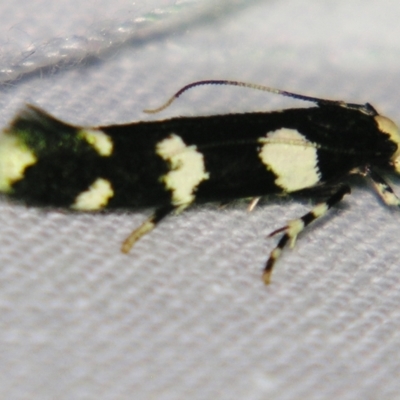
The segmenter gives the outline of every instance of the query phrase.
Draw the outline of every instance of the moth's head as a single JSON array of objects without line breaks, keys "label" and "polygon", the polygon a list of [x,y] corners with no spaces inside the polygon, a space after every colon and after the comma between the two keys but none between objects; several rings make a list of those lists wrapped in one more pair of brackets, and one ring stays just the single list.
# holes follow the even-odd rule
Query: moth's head
[{"label": "moth's head", "polygon": [[400,132],[398,127],[393,121],[386,117],[379,115],[374,117],[380,131],[384,133],[389,135],[390,139],[393,143],[397,145],[397,149],[391,158],[391,162],[396,172],[400,174]]}]

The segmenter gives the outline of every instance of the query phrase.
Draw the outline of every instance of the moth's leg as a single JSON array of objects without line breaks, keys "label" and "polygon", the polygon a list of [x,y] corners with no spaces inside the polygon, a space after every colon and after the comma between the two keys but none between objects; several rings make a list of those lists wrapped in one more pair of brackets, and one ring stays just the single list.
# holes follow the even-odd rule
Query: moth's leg
[{"label": "moth's leg", "polygon": [[371,169],[367,169],[365,174],[370,178],[374,188],[377,193],[386,205],[400,207],[400,200],[386,181],[377,173]]},{"label": "moth's leg", "polygon": [[294,246],[298,235],[312,222],[326,214],[326,213],[331,207],[340,202],[345,195],[350,193],[350,187],[347,185],[343,185],[338,188],[326,201],[318,204],[309,212],[304,215],[300,218],[291,221],[285,226],[272,232],[269,237],[273,236],[279,233],[283,232],[283,235],[275,248],[271,253],[263,272],[263,280],[265,284],[269,284],[273,267],[275,263],[280,256],[284,247],[290,242],[290,247]]},{"label": "moth's leg", "polygon": [[128,253],[136,242],[143,236],[153,230],[160,221],[168,215],[174,211],[179,212],[183,210],[183,207],[178,207],[171,205],[167,205],[156,210],[153,215],[152,215],[129,235],[122,244],[121,251],[125,253]]},{"label": "moth's leg", "polygon": [[261,198],[262,197],[253,197],[250,201],[249,206],[248,204],[247,210],[248,212],[252,212],[257,205]]}]

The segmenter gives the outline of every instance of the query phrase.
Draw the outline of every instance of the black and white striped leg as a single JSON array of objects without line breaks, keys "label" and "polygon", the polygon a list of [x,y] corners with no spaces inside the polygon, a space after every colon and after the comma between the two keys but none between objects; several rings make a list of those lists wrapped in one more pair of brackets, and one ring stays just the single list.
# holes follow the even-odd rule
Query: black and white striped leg
[{"label": "black and white striped leg", "polygon": [[345,195],[350,193],[350,187],[347,185],[342,185],[325,202],[317,204],[312,210],[301,217],[301,218],[291,221],[285,226],[272,232],[269,237],[273,236],[279,233],[283,232],[283,235],[275,248],[271,253],[263,272],[263,280],[265,284],[270,284],[271,274],[275,263],[280,256],[284,248],[289,241],[290,247],[294,247],[298,235],[312,222],[326,214],[327,211],[334,205],[340,202]]},{"label": "black and white striped leg", "polygon": [[145,222],[133,231],[125,240],[122,245],[121,250],[124,253],[128,253],[134,245],[140,238],[154,229],[158,223],[168,215],[174,211],[177,212],[183,211],[180,208],[172,205],[167,205],[156,210],[152,216],[148,218]]},{"label": "black and white striped leg", "polygon": [[375,190],[380,197],[386,205],[391,206],[400,207],[400,201],[399,197],[395,194],[393,190],[381,176],[377,173],[371,169],[367,169],[366,174],[371,180]]}]

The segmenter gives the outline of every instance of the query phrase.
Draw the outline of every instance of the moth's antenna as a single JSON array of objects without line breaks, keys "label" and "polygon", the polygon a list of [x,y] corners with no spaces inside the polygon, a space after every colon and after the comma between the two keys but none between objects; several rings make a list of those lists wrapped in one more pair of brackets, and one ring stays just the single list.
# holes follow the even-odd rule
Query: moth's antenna
[{"label": "moth's antenna", "polygon": [[184,86],[168,99],[164,104],[157,108],[142,110],[146,113],[152,114],[160,112],[168,107],[179,97],[185,92],[197,86],[210,85],[226,85],[243,87],[272,93],[305,101],[313,102],[319,105],[332,105],[341,106],[347,108],[359,110],[367,114],[376,115],[377,113],[369,104],[363,105],[348,103],[341,101],[328,100],[299,94],[257,84],[228,80],[202,80],[200,81],[196,81]]}]

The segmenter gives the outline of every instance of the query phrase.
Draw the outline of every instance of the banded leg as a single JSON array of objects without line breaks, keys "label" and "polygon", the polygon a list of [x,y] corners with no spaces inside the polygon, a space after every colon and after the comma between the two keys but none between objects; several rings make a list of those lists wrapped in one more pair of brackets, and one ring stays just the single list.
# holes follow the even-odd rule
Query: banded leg
[{"label": "banded leg", "polygon": [[366,174],[371,180],[375,190],[380,197],[386,205],[400,207],[400,200],[386,181],[377,173],[371,169],[367,169]]},{"label": "banded leg", "polygon": [[176,207],[172,205],[168,205],[160,208],[156,210],[152,216],[151,216],[143,223],[130,234],[125,240],[122,245],[121,250],[124,253],[128,253],[136,242],[143,236],[153,230],[159,222],[169,214],[174,211],[178,212],[181,211],[180,207]]},{"label": "banded leg", "polygon": [[287,225],[272,232],[269,236],[269,238],[279,233],[283,232],[283,235],[275,248],[271,253],[264,269],[262,278],[265,284],[269,284],[273,267],[275,263],[280,256],[285,246],[290,242],[290,247],[294,247],[298,235],[312,222],[326,214],[327,211],[334,205],[340,202],[345,195],[350,193],[350,188],[347,184],[337,189],[335,193],[324,202],[316,205],[312,210],[298,219],[290,221]]}]

